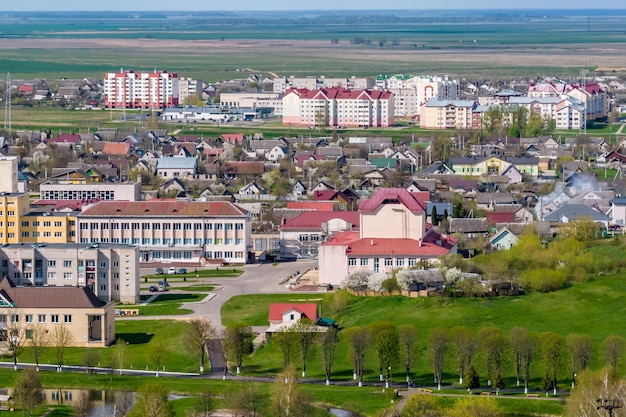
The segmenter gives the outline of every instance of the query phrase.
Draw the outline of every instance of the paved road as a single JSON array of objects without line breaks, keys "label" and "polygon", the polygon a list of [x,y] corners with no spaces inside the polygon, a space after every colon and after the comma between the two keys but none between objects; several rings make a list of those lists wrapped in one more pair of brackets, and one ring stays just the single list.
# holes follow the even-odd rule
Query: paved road
[{"label": "paved road", "polygon": [[[193,285],[202,285],[207,284],[216,285],[216,289],[200,302],[182,304],[181,308],[189,309],[194,312],[188,315],[168,316],[144,316],[116,318],[118,320],[149,320],[167,319],[188,320],[194,317],[207,317],[217,328],[222,329],[221,312],[222,305],[233,296],[247,294],[264,294],[287,293],[292,292],[280,283],[290,277],[297,271],[302,273],[317,266],[317,260],[301,260],[296,262],[288,262],[280,263],[275,266],[269,263],[247,265],[243,267],[244,273],[238,277],[226,278],[201,278]],[[180,289],[184,291],[184,287],[190,283],[170,282],[170,291],[175,292]],[[146,273],[143,269],[141,273]]]}]

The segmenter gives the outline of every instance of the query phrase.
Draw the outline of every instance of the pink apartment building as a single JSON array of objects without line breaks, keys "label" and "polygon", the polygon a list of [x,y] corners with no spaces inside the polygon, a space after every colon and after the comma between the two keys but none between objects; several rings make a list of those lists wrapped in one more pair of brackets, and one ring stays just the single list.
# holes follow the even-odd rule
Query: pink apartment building
[{"label": "pink apartment building", "polygon": [[423,260],[433,263],[438,262],[438,257],[457,252],[456,239],[437,233],[427,221],[426,204],[404,188],[388,188],[377,191],[370,199],[362,201],[359,206],[360,230],[337,233],[329,238],[319,249],[319,282],[338,286],[349,273],[361,269],[371,270],[377,273],[389,273],[396,268],[408,268],[415,267]]}]

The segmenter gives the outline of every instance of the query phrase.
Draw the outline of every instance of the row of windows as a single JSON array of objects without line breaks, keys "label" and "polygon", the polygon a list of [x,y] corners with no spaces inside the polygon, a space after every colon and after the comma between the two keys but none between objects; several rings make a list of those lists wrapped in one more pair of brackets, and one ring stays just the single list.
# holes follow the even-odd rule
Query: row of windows
[{"label": "row of windows", "polygon": [[[32,232],[32,238],[33,237],[39,237],[41,236],[46,237],[50,237],[52,236],[52,232],[43,232],[43,235],[39,232]],[[54,237],[63,237],[63,232],[54,232]],[[22,237],[30,237],[31,233],[29,232],[22,232]],[[70,237],[75,235],[74,231],[69,233]]]},{"label": "row of windows", "polygon": [[[38,221],[33,221],[32,224],[33,227],[38,227],[40,226],[42,222]],[[44,227],[51,227],[52,222],[50,221],[44,221],[43,224]],[[21,223],[23,227],[29,227],[31,222],[27,221],[22,221],[22,223]],[[54,221],[54,227],[62,227],[62,222],[60,221]]]},{"label": "row of windows", "polygon": [[[213,238],[198,239],[184,238],[186,239],[176,238],[173,239],[169,238],[156,238],[152,239],[148,238],[111,238],[110,243],[117,243],[139,245],[154,245],[156,246],[163,245],[167,246],[172,245],[200,246],[201,245],[233,245],[231,244],[240,245],[244,244],[244,240],[241,238],[232,239],[234,238],[221,238],[211,239]],[[96,239],[81,238],[79,243],[109,243],[109,239],[108,238]]]},{"label": "row of windows", "polygon": [[[15,324],[19,323],[21,319],[21,315],[17,314],[11,314],[10,317],[11,323]],[[25,323],[34,323],[34,314],[25,314],[23,317]],[[46,323],[47,315],[45,314],[38,314],[37,317],[38,323],[42,324]],[[50,323],[59,323],[59,314],[50,314]],[[64,314],[63,317],[63,323],[72,323],[72,314]],[[7,323],[7,315],[0,315],[0,323]]]},{"label": "row of windows", "polygon": [[[114,230],[120,229],[125,230],[194,230],[234,230],[243,230],[243,223],[204,223],[204,228],[202,223],[144,223],[134,222],[130,223],[126,222],[120,223],[111,223],[110,228]],[[109,223],[101,222],[92,222],[90,223],[80,223],[80,230],[99,230],[109,230]]]},{"label": "row of windows", "polygon": [[[406,261],[409,267],[414,267],[417,263],[417,258],[408,258],[408,263],[406,258],[395,258],[395,267],[404,267]],[[360,260],[359,262],[360,266],[369,266],[370,258],[359,258]],[[348,266],[357,266],[357,258],[352,257],[348,259]],[[393,258],[384,258],[384,266],[393,266]],[[380,258],[374,258],[374,266],[377,267],[380,262]]]},{"label": "row of windows", "polygon": [[243,258],[244,254],[242,251],[234,251],[236,252],[230,251],[216,251],[212,252],[210,251],[206,251],[205,254],[205,258],[208,259],[224,259],[239,258],[239,259]]}]

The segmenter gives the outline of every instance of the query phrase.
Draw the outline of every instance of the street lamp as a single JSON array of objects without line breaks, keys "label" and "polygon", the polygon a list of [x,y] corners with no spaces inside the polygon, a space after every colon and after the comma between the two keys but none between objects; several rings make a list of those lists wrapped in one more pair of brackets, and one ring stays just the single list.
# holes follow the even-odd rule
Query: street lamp
[{"label": "street lamp", "polygon": [[387,375],[385,387],[388,388],[390,388],[391,384],[391,368],[392,367],[388,366],[387,371]]},{"label": "street lamp", "polygon": [[616,399],[612,400],[607,398],[602,398],[604,399],[597,399],[598,406],[596,408],[597,410],[604,409],[608,411],[608,413],[609,417],[613,417],[613,410],[616,409],[622,408],[622,406],[620,400]]}]

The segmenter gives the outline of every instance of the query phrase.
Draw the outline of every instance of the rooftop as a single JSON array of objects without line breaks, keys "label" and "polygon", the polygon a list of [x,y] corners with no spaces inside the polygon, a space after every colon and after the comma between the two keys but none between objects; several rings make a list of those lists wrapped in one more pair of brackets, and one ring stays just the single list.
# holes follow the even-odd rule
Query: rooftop
[{"label": "rooftop", "polygon": [[101,216],[174,216],[178,217],[185,216],[203,217],[230,216],[235,216],[239,217],[248,215],[246,211],[235,205],[230,202],[221,201],[217,202],[189,202],[166,200],[152,200],[148,201],[137,201],[133,202],[123,201],[106,201],[100,202],[82,212],[78,217]]}]

